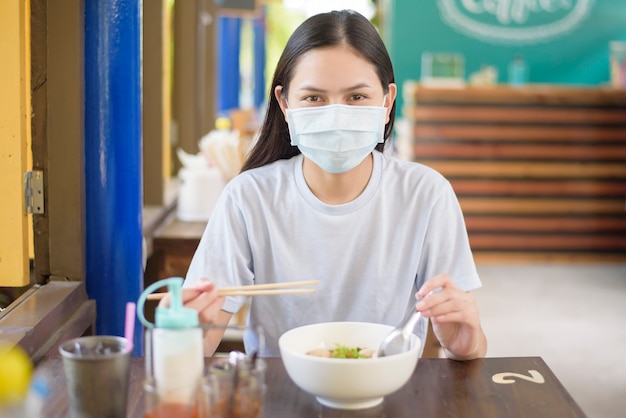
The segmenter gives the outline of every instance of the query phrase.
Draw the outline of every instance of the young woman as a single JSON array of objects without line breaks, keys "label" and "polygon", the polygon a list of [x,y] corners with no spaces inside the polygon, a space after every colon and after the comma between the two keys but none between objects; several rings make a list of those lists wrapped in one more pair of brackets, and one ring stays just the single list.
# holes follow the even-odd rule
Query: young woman
[{"label": "young woman", "polygon": [[[486,339],[481,327],[477,307],[470,291],[481,286],[472,257],[462,214],[450,184],[438,173],[422,165],[393,158],[382,153],[385,142],[392,133],[397,92],[390,58],[378,33],[366,18],[352,11],[336,11],[310,17],[292,34],[278,63],[273,80],[265,122],[241,173],[227,184],[213,212],[186,277],[185,305],[199,311],[204,322],[226,325],[245,302],[245,297],[217,297],[216,287],[308,280],[321,280],[315,294],[255,297],[250,304],[249,324],[262,326],[266,341],[263,356],[279,356],[277,341],[282,333],[296,326],[325,321],[363,321],[397,325],[407,313],[416,309],[432,321],[434,331],[449,358],[470,359],[486,355]],[[428,320],[423,319],[417,327],[418,336],[425,340]],[[211,353],[220,341],[209,337],[207,348]],[[416,298],[432,291],[436,291],[416,304]],[[253,340],[245,340],[247,350],[258,343]]]}]

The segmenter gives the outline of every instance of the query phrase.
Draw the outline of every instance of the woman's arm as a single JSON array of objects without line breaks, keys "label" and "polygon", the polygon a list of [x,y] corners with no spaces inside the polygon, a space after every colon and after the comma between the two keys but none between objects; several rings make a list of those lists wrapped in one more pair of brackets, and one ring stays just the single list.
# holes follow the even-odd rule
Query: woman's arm
[{"label": "woman's arm", "polygon": [[220,310],[217,314],[212,324],[217,326],[213,329],[209,328],[209,329],[205,331],[204,338],[204,353],[206,357],[211,356],[214,354],[222,339],[225,331],[232,317],[232,313]]}]

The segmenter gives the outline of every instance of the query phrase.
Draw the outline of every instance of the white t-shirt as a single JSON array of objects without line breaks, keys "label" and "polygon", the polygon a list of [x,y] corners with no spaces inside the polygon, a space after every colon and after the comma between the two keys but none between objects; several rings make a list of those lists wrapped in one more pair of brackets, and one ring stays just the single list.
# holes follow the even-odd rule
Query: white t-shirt
[{"label": "white t-shirt", "polygon": [[[328,205],[316,198],[306,184],[302,170],[302,155],[243,172],[229,182],[217,202],[187,274],[186,285],[206,276],[220,287],[308,280],[320,280],[316,293],[254,297],[250,305],[249,324],[262,327],[266,338],[260,355],[279,357],[278,339],[282,333],[292,328],[312,323],[332,321],[360,321],[397,325],[408,312],[414,310],[415,294],[424,281],[440,273],[448,273],[462,290],[469,291],[481,287],[474,263],[462,214],[456,197],[448,181],[437,172],[423,165],[402,160],[374,151],[372,176],[363,193],[354,201],[339,205]],[[237,312],[245,302],[245,297],[227,297],[223,309],[229,312]],[[422,319],[415,331],[424,342],[428,323]],[[256,343],[246,338],[246,349],[250,350]]]}]

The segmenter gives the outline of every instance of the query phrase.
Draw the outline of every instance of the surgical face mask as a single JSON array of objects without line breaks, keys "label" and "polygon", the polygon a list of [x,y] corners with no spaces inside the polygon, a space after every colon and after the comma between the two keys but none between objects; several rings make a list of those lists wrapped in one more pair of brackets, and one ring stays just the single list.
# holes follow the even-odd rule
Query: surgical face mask
[{"label": "surgical face mask", "polygon": [[305,157],[311,160],[321,168],[330,173],[342,173],[350,170],[362,162],[374,149],[378,143],[385,142],[383,138],[387,108],[374,106],[353,106],[337,104],[308,108],[287,109],[287,116],[292,145],[296,145]]}]

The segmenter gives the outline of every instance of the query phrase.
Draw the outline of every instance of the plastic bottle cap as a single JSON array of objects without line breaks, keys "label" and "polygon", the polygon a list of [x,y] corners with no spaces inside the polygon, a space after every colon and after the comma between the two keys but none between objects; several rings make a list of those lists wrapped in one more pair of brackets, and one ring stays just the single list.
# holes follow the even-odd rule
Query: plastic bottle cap
[{"label": "plastic bottle cap", "polygon": [[157,307],[155,313],[155,325],[157,328],[176,329],[183,329],[199,326],[198,312],[194,310],[183,306],[182,297],[182,290],[183,278],[171,278],[166,280],[168,281],[168,288],[170,295],[170,307]]},{"label": "plastic bottle cap", "polygon": [[223,117],[218,117],[215,124],[217,130],[230,130],[231,128],[231,122],[229,118]]}]

